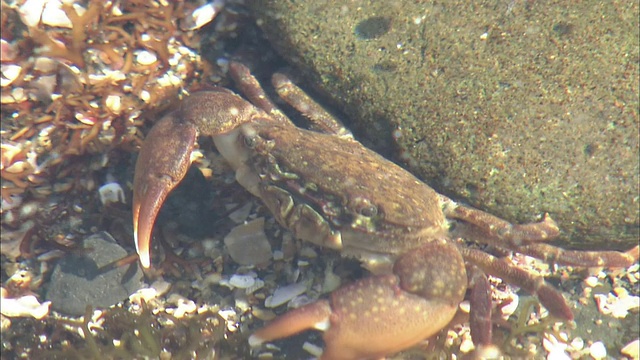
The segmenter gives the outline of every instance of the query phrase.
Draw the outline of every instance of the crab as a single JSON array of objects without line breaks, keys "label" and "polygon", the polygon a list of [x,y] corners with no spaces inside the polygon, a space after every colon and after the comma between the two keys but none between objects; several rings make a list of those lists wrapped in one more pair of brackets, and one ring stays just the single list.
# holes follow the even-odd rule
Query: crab
[{"label": "crab", "polygon": [[351,359],[378,358],[407,349],[437,333],[451,322],[467,292],[471,303],[470,326],[474,343],[481,345],[491,344],[490,292],[486,274],[497,276],[534,294],[551,315],[566,321],[573,320],[572,310],[560,293],[540,276],[529,273],[506,260],[466,245],[471,240],[495,246],[555,263],[584,266],[626,267],[637,261],[640,251],[638,246],[626,252],[565,250],[545,243],[560,234],[557,225],[546,213],[540,222],[515,225],[485,212],[460,204],[437,192],[404,169],[365,147],[336,119],[311,99],[286,76],[278,73],[272,77],[274,88],[282,98],[309,118],[313,131],[297,127],[269,99],[258,82],[240,62],[230,62],[230,73],[240,90],[251,102],[224,88],[194,93],[182,101],[177,109],[159,120],[148,133],[137,160],[134,183],[133,218],[136,249],[143,267],[149,267],[151,232],[157,215],[166,197],[185,175],[191,163],[190,157],[199,136],[212,137],[215,146],[235,171],[237,182],[262,201],[280,224],[300,239],[340,251],[343,255],[358,258],[371,275],[335,290],[329,297],[291,311],[277,318],[249,337],[251,347],[314,328],[324,331],[325,348],[321,359]]}]

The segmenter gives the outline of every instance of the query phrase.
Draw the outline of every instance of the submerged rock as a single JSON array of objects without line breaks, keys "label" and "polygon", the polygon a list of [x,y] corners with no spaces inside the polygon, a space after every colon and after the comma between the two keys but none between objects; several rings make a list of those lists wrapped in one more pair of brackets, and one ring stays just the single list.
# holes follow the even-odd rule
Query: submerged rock
[{"label": "submerged rock", "polygon": [[530,222],[548,211],[563,231],[561,242],[579,247],[613,247],[625,249],[636,244],[639,234],[638,184],[640,179],[638,128],[639,18],[638,4],[621,1],[602,3],[584,2],[567,7],[564,2],[513,2],[478,4],[462,1],[435,3],[408,1],[349,1],[339,5],[323,2],[255,1],[248,1],[262,28],[279,52],[310,80],[302,86],[316,86],[349,116],[345,121],[358,137],[386,156],[406,164],[411,171],[440,192],[514,222]]},{"label": "submerged rock", "polygon": [[68,315],[84,315],[87,306],[106,308],[126,299],[131,294],[143,287],[143,273],[137,262],[101,273],[97,271],[103,266],[126,256],[127,252],[106,232],[101,232],[84,239],[83,246],[89,252],[79,255],[71,254],[61,259],[56,265],[47,288],[46,299],[52,302],[52,309]]}]

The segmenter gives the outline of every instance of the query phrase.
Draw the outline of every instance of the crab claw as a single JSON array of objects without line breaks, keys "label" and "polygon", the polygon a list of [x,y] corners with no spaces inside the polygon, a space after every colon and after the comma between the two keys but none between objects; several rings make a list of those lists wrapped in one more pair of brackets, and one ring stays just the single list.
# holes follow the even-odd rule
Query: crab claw
[{"label": "crab claw", "polygon": [[[347,359],[378,358],[406,349],[433,335],[445,327],[452,319],[465,294],[467,279],[463,261],[455,247],[435,241],[400,257],[396,262],[393,275],[372,276],[347,285],[332,293],[329,300],[322,300],[288,312],[257,331],[249,339],[249,344],[254,347],[266,342],[289,336],[311,328],[324,331],[325,349],[321,359]],[[431,266],[425,267],[425,262]]]},{"label": "crab claw", "polygon": [[197,136],[195,125],[182,120],[178,111],[167,115],[157,122],[148,134],[139,154],[136,165],[133,192],[133,220],[135,244],[142,266],[146,268],[150,267],[150,256],[149,252],[152,229],[159,211],[167,195],[184,177],[191,163],[191,155]]}]

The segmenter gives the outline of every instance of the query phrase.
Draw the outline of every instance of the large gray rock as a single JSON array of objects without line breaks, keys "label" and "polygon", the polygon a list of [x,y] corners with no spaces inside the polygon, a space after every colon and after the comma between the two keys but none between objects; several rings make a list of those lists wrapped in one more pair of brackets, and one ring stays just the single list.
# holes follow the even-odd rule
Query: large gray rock
[{"label": "large gray rock", "polygon": [[639,15],[638,2],[619,1],[566,3],[562,2],[501,1],[481,2],[454,1],[434,3],[414,1],[273,1],[254,0],[248,1],[265,32],[279,52],[310,80],[306,85],[314,86],[331,98],[350,118],[346,122],[357,135],[385,155],[404,163],[415,174],[441,192],[515,222],[535,221],[543,212],[549,212],[563,230],[561,243],[571,242],[573,246],[627,248],[639,241],[639,132],[638,107]]},{"label": "large gray rock", "polygon": [[84,315],[87,306],[106,308],[126,299],[131,294],[143,287],[143,273],[137,262],[126,266],[121,266],[106,272],[101,273],[97,270],[107,264],[126,256],[127,252],[106,232],[101,232],[84,239],[83,248],[92,250],[85,254],[77,255],[69,255],[59,260],[54,269],[46,293],[46,299],[52,302],[52,309],[70,315]]}]

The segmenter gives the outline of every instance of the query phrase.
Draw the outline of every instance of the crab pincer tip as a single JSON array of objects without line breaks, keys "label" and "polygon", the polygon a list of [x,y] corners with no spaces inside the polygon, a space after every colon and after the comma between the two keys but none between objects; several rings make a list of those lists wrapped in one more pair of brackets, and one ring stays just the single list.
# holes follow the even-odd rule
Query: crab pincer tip
[{"label": "crab pincer tip", "polygon": [[137,229],[134,232],[134,240],[136,251],[138,255],[143,268],[149,268],[150,266],[149,241],[147,241],[142,243],[139,241]]}]

